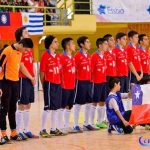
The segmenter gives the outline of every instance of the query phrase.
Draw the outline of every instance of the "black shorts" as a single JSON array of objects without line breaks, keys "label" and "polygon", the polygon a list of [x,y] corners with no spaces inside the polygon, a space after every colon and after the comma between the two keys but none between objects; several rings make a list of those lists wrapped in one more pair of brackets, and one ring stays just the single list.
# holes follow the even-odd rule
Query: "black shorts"
[{"label": "black shorts", "polygon": [[[128,83],[138,83],[138,82],[135,75],[131,72],[129,72],[129,76],[130,82]],[[141,73],[141,72],[137,72],[139,76]]]},{"label": "black shorts", "polygon": [[62,89],[62,108],[65,108],[67,105],[69,108],[70,110],[73,106],[74,99],[75,93],[75,91],[74,90]]},{"label": "black shorts", "polygon": [[129,78],[126,76],[121,76],[123,77],[118,77],[120,80],[121,89],[120,90],[121,93],[128,93],[129,91]]},{"label": "black shorts", "polygon": [[62,98],[62,91],[61,86],[60,84],[56,84],[45,81],[44,84],[44,110],[56,110],[61,108]]},{"label": "black shorts", "polygon": [[96,103],[101,102],[105,102],[105,101],[107,97],[107,83],[96,83],[98,84],[94,83],[92,89],[93,89],[92,94],[93,103],[94,102]]},{"label": "black shorts", "polygon": [[92,83],[89,81],[85,81],[77,80],[76,83],[75,95],[74,100],[74,104],[78,104],[83,105],[87,103],[91,103],[92,101]]},{"label": "black shorts", "polygon": [[20,99],[18,100],[18,104],[22,104],[26,105],[32,103],[34,103],[34,87],[31,82],[30,79],[26,78],[20,78]]}]

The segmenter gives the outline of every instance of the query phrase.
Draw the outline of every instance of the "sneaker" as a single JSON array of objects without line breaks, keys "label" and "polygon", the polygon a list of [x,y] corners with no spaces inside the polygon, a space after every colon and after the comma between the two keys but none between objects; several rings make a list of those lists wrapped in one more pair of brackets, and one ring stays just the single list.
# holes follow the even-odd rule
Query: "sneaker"
[{"label": "sneaker", "polygon": [[123,133],[123,129],[119,127],[116,125],[112,125],[113,128],[117,133],[122,134]]},{"label": "sneaker", "polygon": [[3,137],[2,137],[0,141],[0,145],[7,144],[11,144],[11,142],[8,137],[9,136],[5,136]]},{"label": "sneaker", "polygon": [[42,129],[44,130],[40,131],[40,136],[44,138],[50,138],[51,136],[51,135],[47,133],[46,129]]},{"label": "sneaker", "polygon": [[78,126],[76,126],[72,129],[75,130],[76,133],[82,133],[84,131]]},{"label": "sneaker", "polygon": [[16,136],[10,136],[10,140],[18,141],[22,141],[23,140],[22,136],[21,136],[18,134],[14,135]]},{"label": "sneaker", "polygon": [[105,129],[108,128],[108,125],[104,122],[100,122],[102,123],[96,124],[96,128],[97,127],[101,129]]},{"label": "sneaker", "polygon": [[112,132],[113,130],[114,132],[114,127],[113,129],[112,125],[109,125],[108,129],[108,133],[111,134]]},{"label": "sneaker", "polygon": [[148,125],[145,125],[145,130],[150,130],[150,125],[146,124]]},{"label": "sneaker", "polygon": [[20,136],[21,136],[23,140],[27,140],[28,138],[25,134],[20,132],[19,135]]},{"label": "sneaker", "polygon": [[90,125],[86,125],[88,126],[83,125],[83,130],[86,131],[93,131],[95,129]]},{"label": "sneaker", "polygon": [[60,131],[65,135],[69,134],[68,133],[68,131],[64,128],[58,130]]},{"label": "sneaker", "polygon": [[94,131],[99,130],[101,129],[95,126],[97,125],[92,124],[94,125],[91,125]]},{"label": "sneaker", "polygon": [[65,127],[66,132],[71,133],[79,133],[77,131],[70,127],[66,128]]},{"label": "sneaker", "polygon": [[55,136],[63,136],[67,134],[65,134],[59,130],[57,129],[54,131],[51,130],[50,133],[50,135]]},{"label": "sneaker", "polygon": [[30,131],[28,132],[22,132],[29,138],[39,138],[39,136],[35,135],[31,132]]}]

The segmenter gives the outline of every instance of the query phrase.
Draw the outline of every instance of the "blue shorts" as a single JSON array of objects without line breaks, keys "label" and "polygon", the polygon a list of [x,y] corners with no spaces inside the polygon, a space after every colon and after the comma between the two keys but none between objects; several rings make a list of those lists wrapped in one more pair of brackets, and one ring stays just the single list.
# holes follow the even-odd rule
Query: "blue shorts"
[{"label": "blue shorts", "polygon": [[92,91],[93,89],[92,94],[93,102],[97,103],[100,102],[105,102],[105,101],[107,97],[107,83],[96,83],[98,84],[94,83],[93,84]]},{"label": "blue shorts", "polygon": [[44,84],[44,110],[56,110],[61,108],[62,98],[62,91],[61,86],[60,84],[56,84],[45,81]]},{"label": "blue shorts", "polygon": [[91,103],[92,101],[92,83],[89,81],[85,81],[77,80],[76,84],[75,95],[74,100],[74,104],[78,104],[83,105],[87,103]]},{"label": "blue shorts", "polygon": [[121,93],[128,93],[129,91],[129,78],[126,76],[121,76],[123,77],[118,77],[120,80],[121,89],[120,90]]},{"label": "blue shorts", "polygon": [[32,103],[34,103],[34,87],[31,82],[30,79],[26,78],[20,78],[20,99],[18,100],[18,104],[22,104],[26,105]]},{"label": "blue shorts", "polygon": [[74,99],[75,93],[75,91],[74,90],[62,89],[62,108],[65,108],[67,105],[69,108],[70,110],[73,106]]}]

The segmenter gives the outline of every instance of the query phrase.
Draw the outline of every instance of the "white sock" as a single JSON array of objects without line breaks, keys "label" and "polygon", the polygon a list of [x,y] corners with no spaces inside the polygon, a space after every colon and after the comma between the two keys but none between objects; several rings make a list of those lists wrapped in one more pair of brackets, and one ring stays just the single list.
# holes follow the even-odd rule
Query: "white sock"
[{"label": "white sock", "polygon": [[54,131],[56,130],[56,116],[57,118],[56,114],[56,110],[51,110],[50,117],[50,121],[51,129],[49,130]]},{"label": "white sock", "polygon": [[46,111],[45,109],[42,114],[42,120],[41,127],[41,131],[47,128],[46,127],[47,118],[49,114],[49,110]]},{"label": "white sock", "polygon": [[90,114],[90,124],[93,125],[94,125],[94,121],[95,115],[96,106],[92,105],[91,107]]},{"label": "white sock", "polygon": [[21,132],[21,128],[23,117],[23,111],[19,110],[17,110],[16,113],[16,128],[18,133]]},{"label": "white sock", "polygon": [[97,122],[98,124],[102,122],[103,120],[104,122],[105,110],[105,106],[97,106]]},{"label": "white sock", "polygon": [[91,104],[85,104],[84,117],[84,124],[85,126],[89,125],[89,118],[90,114]]},{"label": "white sock", "polygon": [[77,104],[75,104],[74,107],[74,127],[77,126],[78,126],[79,115],[80,113],[81,105]]},{"label": "white sock", "polygon": [[108,121],[106,111],[106,105],[104,105],[104,121]]},{"label": "white sock", "polygon": [[65,109],[64,112],[64,128],[68,128],[69,126],[69,122],[70,118],[71,110]]},{"label": "white sock", "polygon": [[65,110],[61,109],[58,109],[56,113],[57,113],[56,119],[57,118],[56,120],[57,124],[57,129],[59,129],[59,130],[63,128],[63,111]]},{"label": "white sock", "polygon": [[29,132],[29,118],[30,110],[24,110],[23,115],[24,128],[24,132]]}]

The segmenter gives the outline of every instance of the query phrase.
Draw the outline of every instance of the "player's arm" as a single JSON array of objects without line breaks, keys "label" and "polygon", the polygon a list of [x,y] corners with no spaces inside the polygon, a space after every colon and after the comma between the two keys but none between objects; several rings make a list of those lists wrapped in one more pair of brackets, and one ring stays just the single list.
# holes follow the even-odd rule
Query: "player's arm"
[{"label": "player's arm", "polygon": [[128,66],[129,66],[131,72],[134,74],[138,81],[142,79],[141,78],[138,74],[132,62],[129,62]]},{"label": "player's arm", "polygon": [[4,49],[0,57],[0,68],[1,66],[0,71],[2,71],[2,66],[4,66],[7,61],[8,56],[12,55],[11,54],[11,50],[9,48],[5,48],[7,49]]},{"label": "player's arm", "polygon": [[44,72],[40,72],[40,80],[43,88],[44,82]]}]

